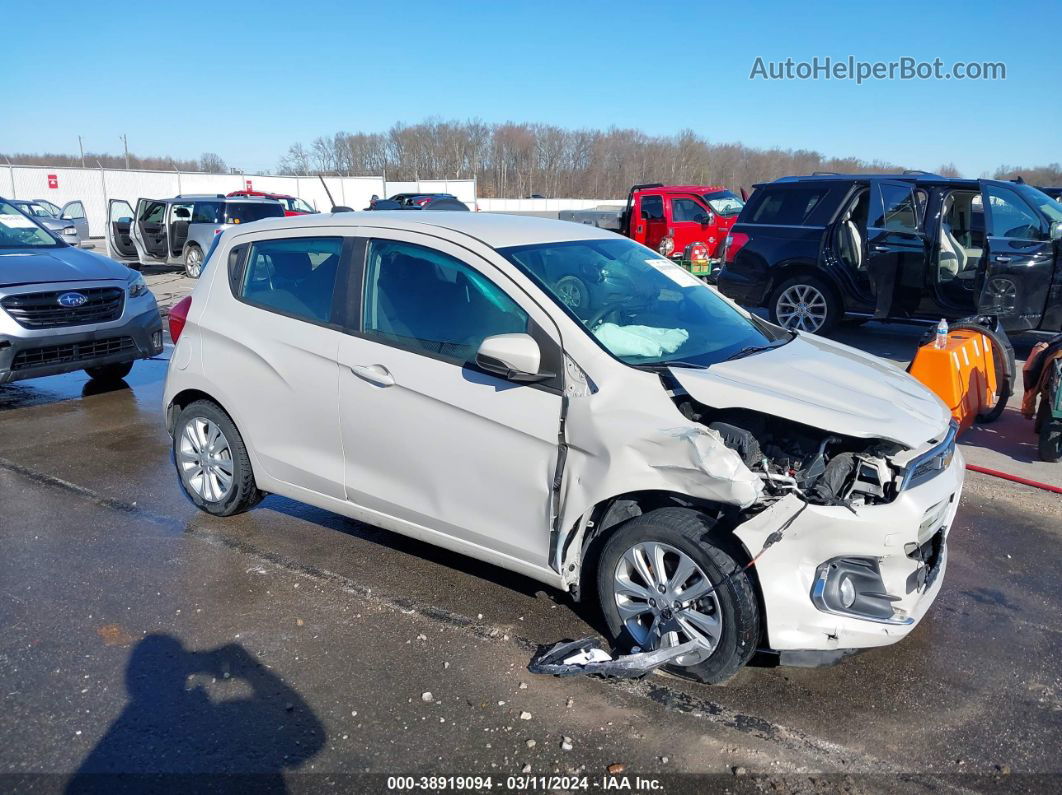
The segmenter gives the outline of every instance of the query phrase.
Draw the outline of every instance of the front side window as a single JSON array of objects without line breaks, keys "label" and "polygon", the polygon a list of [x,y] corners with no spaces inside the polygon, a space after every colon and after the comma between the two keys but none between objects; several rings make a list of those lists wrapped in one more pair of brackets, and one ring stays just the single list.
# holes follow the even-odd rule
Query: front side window
[{"label": "front side window", "polygon": [[368,251],[363,312],[363,330],[366,336],[416,352],[449,360],[461,364],[473,362],[483,339],[498,334],[528,332],[529,316],[500,288],[462,261],[434,249],[396,241],[372,240]]},{"label": "front side window", "polygon": [[[574,317],[597,342],[615,357],[631,365],[655,365],[675,361],[708,366],[745,351],[785,343],[790,335],[744,315],[693,275],[649,249],[630,240],[617,238],[530,245],[499,249],[500,253],[541,286],[548,296],[566,312]],[[578,307],[571,305],[565,287],[575,277],[585,286],[587,301]]]},{"label": "front side window", "polygon": [[905,185],[881,184],[879,188],[882,205],[877,207],[877,202],[872,202],[868,224],[871,228],[910,233],[915,233],[918,229],[918,212],[913,193],[910,187]]},{"label": "front side window", "polygon": [[59,241],[8,202],[0,201],[0,249],[17,248],[54,248],[66,245]]},{"label": "front side window", "polygon": [[728,190],[723,190],[704,194],[704,198],[714,212],[723,217],[731,217],[739,215],[744,206],[744,202],[737,196]]},{"label": "front side window", "polygon": [[243,277],[239,297],[247,303],[294,317],[318,323],[328,323],[331,319],[331,311],[343,240],[334,236],[314,238],[294,238],[260,241],[252,243]]},{"label": "front side window", "polygon": [[83,205],[81,201],[76,201],[66,206],[61,217],[71,220],[79,220],[85,218],[85,213]]},{"label": "front side window", "polygon": [[1040,240],[1045,237],[1042,223],[1038,214],[1030,207],[1013,191],[993,185],[987,185],[985,189],[988,199],[988,235],[994,237],[1030,240]]},{"label": "front side window", "polygon": [[661,221],[665,220],[663,203],[662,197],[658,195],[644,196],[641,199],[641,216],[643,220],[652,221]]},{"label": "front side window", "polygon": [[708,213],[702,206],[692,199],[676,198],[672,200],[672,218],[674,222],[690,222],[701,223],[706,221],[708,217]]}]

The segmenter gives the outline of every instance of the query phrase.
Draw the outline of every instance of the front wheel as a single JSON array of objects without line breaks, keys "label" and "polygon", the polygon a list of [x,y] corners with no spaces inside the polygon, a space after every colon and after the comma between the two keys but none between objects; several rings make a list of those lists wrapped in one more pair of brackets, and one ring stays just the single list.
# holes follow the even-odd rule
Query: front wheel
[{"label": "front wheel", "polygon": [[114,382],[122,380],[130,373],[133,366],[133,361],[85,368],[85,371],[91,379],[103,382]]},{"label": "front wheel", "polygon": [[173,457],[182,487],[193,503],[203,511],[219,516],[228,516],[248,510],[265,496],[257,488],[247,450],[241,435],[230,417],[216,404],[207,400],[199,400],[190,404],[179,413],[173,430]]},{"label": "front wheel", "polygon": [[802,275],[788,279],[778,286],[772,294],[769,306],[770,318],[774,323],[791,331],[801,331],[819,334],[825,334],[833,328],[843,315],[843,309],[833,290],[821,279],[813,275]]},{"label": "front wheel", "polygon": [[760,635],[760,612],[750,579],[731,555],[720,546],[707,539],[715,522],[709,517],[692,509],[660,508],[630,520],[608,538],[602,550],[597,573],[599,600],[615,645],[627,649],[637,647],[645,651],[682,644],[692,640],[700,641],[700,647],[675,659],[667,668],[675,673],[709,683],[722,683],[734,675],[754,654]]},{"label": "front wheel", "polygon": [[203,259],[203,254],[202,250],[198,245],[190,244],[186,249],[184,259],[184,265],[185,273],[189,278],[198,279],[202,273]]}]

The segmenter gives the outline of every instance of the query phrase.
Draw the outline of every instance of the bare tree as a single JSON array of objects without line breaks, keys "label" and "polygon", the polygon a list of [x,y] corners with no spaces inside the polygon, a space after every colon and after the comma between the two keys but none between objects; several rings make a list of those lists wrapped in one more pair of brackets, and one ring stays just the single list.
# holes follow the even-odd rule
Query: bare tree
[{"label": "bare tree", "polygon": [[206,173],[219,174],[227,172],[227,167],[224,160],[220,156],[215,153],[206,152],[201,155],[199,161],[199,170]]}]

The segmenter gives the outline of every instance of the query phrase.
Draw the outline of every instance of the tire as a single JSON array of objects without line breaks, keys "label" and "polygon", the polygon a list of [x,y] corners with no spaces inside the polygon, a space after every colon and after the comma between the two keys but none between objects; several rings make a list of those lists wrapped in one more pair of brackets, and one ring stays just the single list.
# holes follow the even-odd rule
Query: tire
[{"label": "tire", "polygon": [[[172,448],[175,467],[183,490],[195,505],[203,511],[218,516],[229,516],[246,511],[261,501],[264,495],[257,487],[246,447],[237,428],[225,411],[210,400],[199,400],[190,404],[180,411],[174,425]],[[213,445],[203,444],[213,438],[210,428],[219,429],[222,441]],[[199,455],[201,451],[214,462],[205,467]],[[223,475],[226,470],[229,476],[225,485]],[[208,475],[207,468],[214,474]]]},{"label": "tire", "polygon": [[818,334],[826,334],[835,327],[844,314],[843,307],[834,289],[819,277],[812,275],[799,275],[783,281],[772,293],[769,302],[770,319],[774,323],[792,331],[802,331]]},{"label": "tire", "polygon": [[198,279],[202,273],[203,259],[203,251],[199,246],[193,243],[188,245],[185,250],[184,257],[184,267],[185,275],[189,278]]},{"label": "tire", "polygon": [[[672,507],[655,510],[629,520],[607,538],[601,551],[597,569],[598,596],[614,645],[625,650],[638,646],[644,650],[662,645],[659,636],[646,642],[644,623],[666,617],[649,610],[632,619],[629,614],[647,604],[639,598],[628,599],[619,582],[623,577],[642,592],[655,593],[644,586],[645,579],[637,575],[629,576],[631,556],[639,549],[665,548],[664,573],[672,577],[682,554],[698,569],[682,582],[688,586],[678,594],[692,592],[704,578],[717,589],[670,614],[686,625],[691,626],[690,615],[699,613],[698,619],[716,618],[716,636],[710,648],[679,659],[665,667],[671,672],[711,684],[720,684],[735,675],[755,653],[761,634],[760,611],[751,581],[745,572],[736,573],[740,568],[734,557],[708,537],[715,522],[709,517],[692,509]],[[671,641],[683,642],[691,637],[687,631],[673,635]],[[669,585],[662,597],[671,598],[677,594]],[[621,614],[620,600],[626,604],[627,624]]]},{"label": "tire", "polygon": [[1002,415],[1014,390],[1016,367],[1014,349],[1007,337],[987,327],[972,323],[956,322],[950,326],[948,330],[964,330],[982,333],[990,340],[993,350],[993,358],[996,365],[996,378],[997,384],[996,401],[991,408],[976,415],[975,420],[981,424],[987,424],[995,421]]},{"label": "tire", "polygon": [[133,366],[133,361],[85,368],[85,371],[91,379],[102,382],[116,382],[122,380],[130,373]]},{"label": "tire", "polygon": [[1040,403],[1036,420],[1036,428],[1039,434],[1038,452],[1040,459],[1046,462],[1055,463],[1062,459],[1062,421],[1054,418],[1044,395],[1040,395]]},{"label": "tire", "polygon": [[554,288],[557,295],[569,308],[575,311],[588,309],[590,296],[588,287],[581,279],[573,275],[567,275],[562,277],[555,283]]}]

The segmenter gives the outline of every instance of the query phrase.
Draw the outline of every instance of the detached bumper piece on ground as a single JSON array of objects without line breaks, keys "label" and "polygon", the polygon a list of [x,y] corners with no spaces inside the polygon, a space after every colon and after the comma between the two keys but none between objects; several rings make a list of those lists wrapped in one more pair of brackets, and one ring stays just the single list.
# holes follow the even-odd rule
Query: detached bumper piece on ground
[{"label": "detached bumper piece on ground", "polygon": [[530,673],[563,676],[598,676],[631,679],[640,678],[688,653],[696,651],[700,646],[700,641],[692,640],[675,646],[614,657],[602,649],[600,644],[594,637],[574,641],[562,641],[552,645],[539,647],[528,666]]}]

